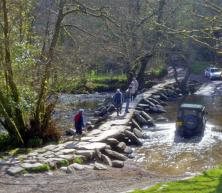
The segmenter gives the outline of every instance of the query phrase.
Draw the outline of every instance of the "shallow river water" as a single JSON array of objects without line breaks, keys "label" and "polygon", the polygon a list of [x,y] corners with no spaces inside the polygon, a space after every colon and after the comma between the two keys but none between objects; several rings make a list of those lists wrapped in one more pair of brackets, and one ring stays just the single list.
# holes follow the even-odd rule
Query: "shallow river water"
[{"label": "shallow river water", "polygon": [[[186,101],[203,104],[205,105],[208,113],[208,117],[206,129],[203,138],[195,138],[190,140],[186,140],[176,137],[175,136],[175,121],[178,107],[182,99],[172,102],[168,102],[168,106],[166,107],[167,113],[159,115],[152,114],[153,118],[157,120],[162,117],[166,117],[167,121],[157,123],[155,128],[144,130],[149,137],[149,139],[144,140],[142,148],[135,148],[135,159],[131,160],[132,162],[137,163],[149,171],[164,176],[178,176],[186,174],[195,174],[205,169],[210,168],[218,164],[222,163],[222,85],[221,81],[214,81],[202,86],[195,95],[186,97]],[[100,94],[96,93],[91,95],[74,95],[62,94],[54,115],[55,119],[57,119],[63,131],[73,127],[72,118],[73,116],[79,108],[85,108],[85,116],[86,120],[93,116],[93,113],[96,107],[102,103],[106,97],[109,97],[113,94]]]},{"label": "shallow river water", "polygon": [[[167,113],[162,115],[169,120],[159,123],[157,123],[155,128],[151,130],[148,129],[145,131],[150,138],[143,141],[143,147],[136,149],[136,162],[146,169],[154,173],[161,175],[180,175],[196,173],[222,163],[222,96],[220,91],[222,87],[220,83],[214,87],[217,92],[209,92],[209,90],[203,90],[207,87],[203,86],[195,95],[189,96],[184,100],[205,105],[208,113],[207,124],[203,138],[197,138],[186,140],[175,136],[175,122],[177,110],[181,100],[167,103],[170,105],[166,107]],[[158,118],[160,115],[154,115],[154,118]],[[218,83],[216,81],[213,85]]]}]

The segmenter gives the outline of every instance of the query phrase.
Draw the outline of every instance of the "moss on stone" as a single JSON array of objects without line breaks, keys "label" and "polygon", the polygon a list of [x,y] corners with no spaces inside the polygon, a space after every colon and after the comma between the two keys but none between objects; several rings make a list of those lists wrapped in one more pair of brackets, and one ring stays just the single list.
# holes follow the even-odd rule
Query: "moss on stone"
[{"label": "moss on stone", "polygon": [[73,163],[83,164],[84,161],[82,157],[75,157],[73,161]]},{"label": "moss on stone", "polygon": [[44,164],[40,166],[27,169],[25,170],[31,173],[38,173],[48,171],[50,170],[50,168],[48,164]]},{"label": "moss on stone", "polygon": [[69,165],[69,161],[67,160],[60,160],[62,161],[58,161],[57,164],[56,162],[57,168],[64,167]]}]

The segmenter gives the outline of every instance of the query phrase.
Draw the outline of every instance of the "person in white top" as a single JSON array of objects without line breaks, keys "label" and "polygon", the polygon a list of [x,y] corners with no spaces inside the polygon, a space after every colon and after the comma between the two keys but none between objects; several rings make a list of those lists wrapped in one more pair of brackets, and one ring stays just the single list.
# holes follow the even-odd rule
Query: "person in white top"
[{"label": "person in white top", "polygon": [[131,101],[135,99],[136,95],[138,90],[139,84],[135,77],[134,77],[130,85],[131,89],[130,90],[131,97]]}]

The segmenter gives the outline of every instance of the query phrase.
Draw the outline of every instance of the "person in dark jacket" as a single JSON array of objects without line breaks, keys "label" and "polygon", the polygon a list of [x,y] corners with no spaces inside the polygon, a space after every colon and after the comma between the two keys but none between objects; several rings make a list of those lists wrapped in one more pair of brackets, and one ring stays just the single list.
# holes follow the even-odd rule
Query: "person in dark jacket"
[{"label": "person in dark jacket", "polygon": [[117,90],[113,97],[113,103],[115,107],[117,112],[117,116],[119,116],[119,114],[121,114],[123,99],[122,93],[119,88],[118,90],[117,88]]},{"label": "person in dark jacket", "polygon": [[83,114],[84,110],[82,109],[80,109],[78,113],[74,116],[74,123],[76,131],[76,133],[79,137],[79,140],[81,140],[82,131],[84,126]]}]

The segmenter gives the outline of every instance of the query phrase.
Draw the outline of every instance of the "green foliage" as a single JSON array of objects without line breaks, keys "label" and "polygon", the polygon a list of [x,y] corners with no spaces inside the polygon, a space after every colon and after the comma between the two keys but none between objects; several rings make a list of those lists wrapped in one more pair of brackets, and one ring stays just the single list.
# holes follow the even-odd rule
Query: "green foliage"
[{"label": "green foliage", "polygon": [[187,180],[182,180],[173,182],[165,183],[161,183],[154,186],[145,190],[136,190],[131,193],[221,193],[222,191],[222,167],[219,167],[205,172],[201,175],[192,178]]},{"label": "green foliage", "polygon": [[118,75],[104,74],[96,74],[93,70],[92,73],[83,77],[67,78],[58,82],[55,86],[55,91],[60,92],[79,93],[83,93],[95,91],[102,92],[109,91],[113,91],[117,89],[118,88],[123,88],[125,87],[127,82],[127,78],[125,74]]},{"label": "green foliage", "polygon": [[204,72],[204,68],[205,69],[209,66],[209,62],[201,61],[198,61],[194,62],[191,66],[191,72],[195,74],[200,74]]},{"label": "green foliage", "polygon": [[162,65],[155,67],[151,69],[150,75],[155,78],[162,78],[166,75],[167,75],[168,72],[166,66]]},{"label": "green foliage", "polygon": [[0,148],[1,150],[5,150],[7,146],[8,147],[9,146],[11,139],[10,141],[10,136],[6,133],[0,133]]},{"label": "green foliage", "polygon": [[43,145],[43,139],[39,137],[35,137],[30,139],[29,138],[27,146],[30,147],[34,148],[35,147],[39,147]]}]

